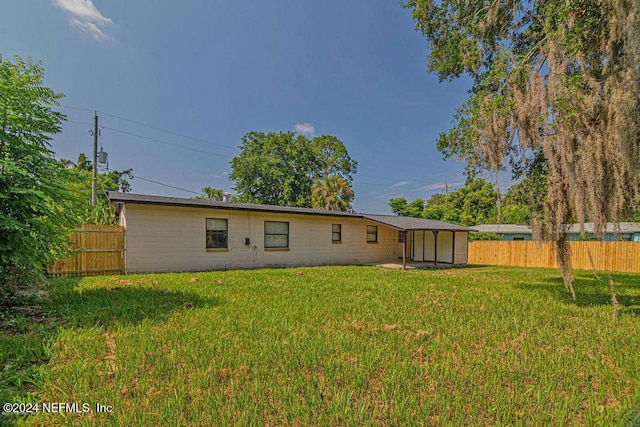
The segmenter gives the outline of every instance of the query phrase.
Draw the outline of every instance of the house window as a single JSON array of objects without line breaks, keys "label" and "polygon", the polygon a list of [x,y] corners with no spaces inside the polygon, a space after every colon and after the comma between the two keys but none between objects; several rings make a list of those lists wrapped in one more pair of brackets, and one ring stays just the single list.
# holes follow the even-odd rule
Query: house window
[{"label": "house window", "polygon": [[332,242],[341,242],[341,224],[332,224]]},{"label": "house window", "polygon": [[264,248],[289,248],[289,222],[264,221]]},{"label": "house window", "polygon": [[218,219],[206,218],[206,248],[211,249],[228,248],[228,219]]},{"label": "house window", "polygon": [[367,228],[367,242],[370,243],[374,243],[378,242],[378,226],[374,226],[368,225]]},{"label": "house window", "polygon": [[399,230],[398,233],[398,243],[404,243],[404,240],[405,232],[401,230]]}]

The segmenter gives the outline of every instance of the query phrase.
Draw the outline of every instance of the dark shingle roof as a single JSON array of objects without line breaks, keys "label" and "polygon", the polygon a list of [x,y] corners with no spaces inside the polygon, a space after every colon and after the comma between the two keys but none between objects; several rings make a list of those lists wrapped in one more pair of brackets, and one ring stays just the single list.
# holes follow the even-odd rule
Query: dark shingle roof
[{"label": "dark shingle roof", "polygon": [[390,215],[381,215],[363,214],[317,209],[269,205],[246,203],[217,201],[158,196],[115,192],[108,192],[109,200],[116,203],[126,203],[192,207],[258,211],[330,216],[362,218],[400,230],[423,230],[462,231],[475,231],[469,228],[434,220],[418,218],[403,217]]},{"label": "dark shingle roof", "polygon": [[401,230],[428,230],[451,231],[476,231],[472,229],[454,224],[428,219],[388,215],[381,215],[363,214],[362,216],[366,219],[376,222]]},{"label": "dark shingle roof", "polygon": [[243,210],[305,214],[335,216],[361,217],[362,215],[347,212],[295,207],[246,203],[217,201],[197,199],[191,199],[172,197],[146,195],[129,193],[109,192],[109,199],[113,202],[125,202],[139,204],[146,204],[172,206],[181,206],[211,208],[218,208],[236,210]]}]

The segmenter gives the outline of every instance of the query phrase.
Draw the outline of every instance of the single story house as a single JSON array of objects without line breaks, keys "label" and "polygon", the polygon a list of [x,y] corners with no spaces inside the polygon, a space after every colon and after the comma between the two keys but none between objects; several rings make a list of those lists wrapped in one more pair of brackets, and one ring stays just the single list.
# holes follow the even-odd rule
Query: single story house
[{"label": "single story house", "polygon": [[406,261],[429,262],[435,264],[465,265],[467,261],[468,235],[469,228],[433,220],[382,215],[363,214],[315,209],[192,199],[111,192],[108,199],[117,207],[120,224],[125,230],[125,264],[127,273],[182,271],[199,271],[277,266],[300,266],[342,264],[359,264]]},{"label": "single story house", "polygon": [[[501,240],[533,240],[532,231],[530,225],[514,224],[481,224],[473,227],[477,232],[484,232],[495,233],[499,235]],[[640,223],[630,222],[620,222],[619,224],[613,223],[607,223],[604,238],[605,241],[617,241],[621,240],[628,241],[640,242]],[[583,240],[595,240],[594,223],[584,223],[586,237],[580,236],[580,224],[570,224],[567,229],[568,233],[568,240],[574,241]]]}]

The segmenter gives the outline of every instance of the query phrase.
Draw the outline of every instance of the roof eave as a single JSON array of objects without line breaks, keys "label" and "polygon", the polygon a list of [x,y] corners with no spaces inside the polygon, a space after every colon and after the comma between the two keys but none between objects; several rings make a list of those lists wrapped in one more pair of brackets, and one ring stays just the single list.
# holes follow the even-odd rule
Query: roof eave
[{"label": "roof eave", "polygon": [[391,228],[395,229],[399,231],[407,231],[411,229],[404,228],[397,226],[396,226],[373,219],[366,216],[363,216],[364,219],[371,222],[385,226]]},{"label": "roof eave", "polygon": [[[153,205],[183,207],[213,209],[223,209],[245,211],[257,211],[273,213],[286,214],[313,215],[323,216],[342,217],[361,218],[363,215],[339,211],[316,211],[312,210],[306,211],[299,211],[279,209],[270,209],[268,205],[262,205],[259,207],[231,202],[221,202],[218,204],[213,204],[206,200],[191,200],[187,203],[168,200],[149,200],[126,197],[125,193],[109,192],[109,198],[110,202],[120,204],[130,204]],[[112,193],[117,196],[111,198]]]},{"label": "roof eave", "polygon": [[[401,231],[417,231],[421,230],[440,231],[465,232],[476,231],[476,230],[464,227],[457,228],[450,228],[446,227],[442,228],[426,227],[404,227],[388,223],[381,220],[376,219],[364,214],[363,217],[366,220],[391,228]],[[442,224],[447,224],[446,222]]]}]

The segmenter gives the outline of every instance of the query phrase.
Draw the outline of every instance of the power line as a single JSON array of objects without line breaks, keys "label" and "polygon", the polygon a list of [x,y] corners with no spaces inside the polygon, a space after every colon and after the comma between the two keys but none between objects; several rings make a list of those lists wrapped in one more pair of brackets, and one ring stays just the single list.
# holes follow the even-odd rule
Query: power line
[{"label": "power line", "polygon": [[[192,151],[204,153],[230,159],[232,158],[224,155],[196,149],[168,142],[118,129],[109,127],[101,126],[102,128],[110,130],[153,141]],[[356,178],[356,183],[362,185],[374,186],[392,189],[390,185],[391,183],[397,180],[387,180],[384,177],[368,175],[357,175]],[[389,182],[389,184],[376,183],[358,180],[357,179],[359,177],[365,177],[379,179]],[[68,120],[66,122],[83,125],[92,125],[91,123]],[[435,185],[424,182],[413,181],[406,184],[428,185]],[[445,188],[434,188],[431,190],[441,190]],[[450,185],[449,188],[454,188],[456,185]],[[420,190],[429,191],[422,188]],[[444,186],[447,183],[443,183]]]},{"label": "power line", "polygon": [[[144,181],[150,182],[155,184],[171,188],[199,195],[204,195],[204,193],[190,190],[168,184],[163,183],[153,180],[135,175],[131,174],[132,179],[138,179]],[[108,171],[112,171],[119,172],[112,169],[108,168],[105,169]]]},{"label": "power line", "polygon": [[[66,108],[83,111],[96,112],[121,120],[129,122],[173,135],[216,146],[226,149],[231,149],[233,148],[219,144],[175,132],[123,117],[102,111],[79,107],[64,105],[59,106]],[[196,149],[189,147],[130,132],[110,127],[102,126],[102,128],[148,140],[196,152],[203,153],[229,159],[232,157],[208,151]],[[381,187],[389,187],[385,184],[363,181],[358,181],[359,184]],[[85,125],[92,125],[92,123],[69,120],[66,121],[70,123]],[[360,177],[379,179],[385,180],[385,178],[376,176],[366,175],[360,175]],[[412,184],[425,185],[434,185],[413,181]],[[387,182],[392,182],[392,179]]]},{"label": "power line", "polygon": [[99,113],[121,120],[129,122],[146,127],[163,132],[173,135],[197,141],[203,143],[220,147],[225,149],[234,150],[236,147],[230,147],[220,144],[208,141],[198,138],[182,134],[172,131],[150,125],[137,121],[125,118],[119,116],[104,112],[98,110]]},{"label": "power line", "polygon": [[69,123],[78,124],[92,126],[93,124],[88,122],[84,122],[69,120],[64,121],[67,123]]},{"label": "power line", "polygon": [[[126,134],[140,138],[157,142],[188,150],[212,155],[229,159],[231,159],[231,157],[203,150],[196,149],[178,144],[175,144],[170,142],[159,140],[155,138],[149,137],[118,129],[104,126],[99,126],[103,129],[106,129],[121,133]],[[68,123],[83,125],[93,125],[92,123],[84,122],[79,121],[67,120]]]},{"label": "power line", "polygon": [[96,112],[96,110],[92,109],[90,109],[78,107],[70,106],[61,104],[58,106],[65,108],[67,108],[77,110],[93,112]]},{"label": "power line", "polygon": [[[211,152],[196,149],[168,142],[122,130],[104,126],[100,128],[107,129],[140,138],[157,142],[189,150],[208,154],[221,157],[230,158],[230,157]],[[132,174],[132,179],[137,179],[170,188],[198,195],[205,195],[201,192],[198,192],[187,189],[164,183]],[[66,121],[70,123],[84,125],[92,125],[91,123],[71,120]],[[90,110],[77,107],[67,107],[81,110],[92,111]],[[113,169],[106,168],[107,171],[113,171]]]},{"label": "power line", "polygon": [[134,179],[138,179],[149,182],[159,185],[179,190],[198,195],[205,195],[201,192],[198,192],[167,184],[141,177],[140,176],[132,175]]},{"label": "power line", "polygon": [[190,139],[192,140],[230,150],[235,150],[235,147],[231,147],[202,139],[183,134],[176,132],[151,125],[138,121],[130,119],[125,118],[120,116],[99,110],[95,110],[79,107],[70,106],[61,104],[60,106],[64,108],[74,109],[75,110],[95,112],[111,117],[146,127],[180,137]]},{"label": "power line", "polygon": [[102,128],[129,135],[143,139],[153,141],[164,144],[184,149],[196,152],[203,153],[211,155],[228,159],[232,159],[232,157],[208,151],[193,148],[173,143],[149,137],[118,129],[105,126],[102,126]]}]

